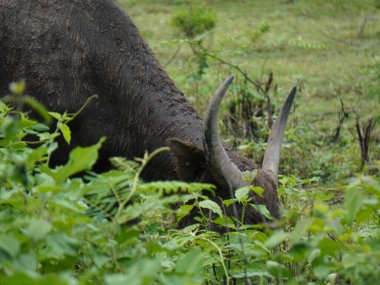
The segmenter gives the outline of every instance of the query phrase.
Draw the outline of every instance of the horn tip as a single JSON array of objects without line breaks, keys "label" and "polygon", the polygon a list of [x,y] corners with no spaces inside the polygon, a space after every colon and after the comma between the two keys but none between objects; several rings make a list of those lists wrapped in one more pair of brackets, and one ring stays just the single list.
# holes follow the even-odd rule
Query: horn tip
[{"label": "horn tip", "polygon": [[286,100],[286,105],[292,104],[297,92],[297,86],[296,86],[292,87],[292,88]]},{"label": "horn tip", "polygon": [[213,100],[218,103],[216,104],[213,103],[210,105],[215,106],[219,106],[220,102],[222,99],[224,95],[228,88],[231,84],[234,79],[234,75],[231,75],[226,79],[216,92]]},{"label": "horn tip", "polygon": [[231,84],[233,81],[235,77],[234,75],[230,75],[227,79],[226,82],[227,84]]}]

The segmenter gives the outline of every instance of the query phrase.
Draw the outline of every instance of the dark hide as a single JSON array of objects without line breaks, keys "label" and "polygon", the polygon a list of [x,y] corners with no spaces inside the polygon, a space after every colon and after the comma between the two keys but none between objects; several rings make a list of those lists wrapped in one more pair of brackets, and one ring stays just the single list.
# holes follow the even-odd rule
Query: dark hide
[{"label": "dark hide", "polygon": [[[66,162],[69,150],[79,145],[84,146],[96,143],[101,136],[106,136],[107,140],[101,149],[99,161],[96,166],[97,171],[110,168],[108,158],[113,156],[142,157],[145,151],[152,151],[169,143],[173,156],[166,152],[153,159],[144,173],[143,178],[147,180],[158,180],[181,179],[186,181],[215,182],[205,163],[202,142],[202,120],[173,82],[161,67],[131,20],[117,4],[110,0],[0,0],[0,94],[7,94],[9,82],[26,78],[28,93],[36,98],[50,110],[62,113],[66,111],[73,113],[77,111],[91,95],[98,95],[70,125],[73,132],[72,142],[70,146],[61,143],[60,151],[54,158],[54,165]],[[268,182],[259,175],[256,181],[267,190],[263,201],[275,217],[279,217],[276,185]],[[242,170],[253,169],[253,163],[231,151],[227,151],[232,161]],[[223,198],[230,198],[228,190],[219,187],[216,194]],[[248,219],[251,223],[262,219],[252,215]]]}]

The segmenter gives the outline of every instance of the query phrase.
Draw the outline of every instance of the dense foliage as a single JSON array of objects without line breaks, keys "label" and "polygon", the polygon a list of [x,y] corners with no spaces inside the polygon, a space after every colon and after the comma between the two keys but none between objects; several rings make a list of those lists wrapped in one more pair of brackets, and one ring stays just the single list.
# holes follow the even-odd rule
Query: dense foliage
[{"label": "dense foliage", "polygon": [[[379,274],[380,254],[379,230],[380,214],[380,180],[369,176],[359,176],[345,187],[344,201],[342,207],[331,204],[334,194],[318,190],[306,190],[305,186],[316,182],[312,180],[299,180],[294,177],[282,177],[279,194],[284,204],[284,220],[268,225],[255,226],[241,225],[237,227],[224,216],[221,208],[202,194],[200,190],[212,190],[212,185],[190,184],[171,182],[141,183],[139,173],[151,156],[146,157],[138,162],[114,159],[119,169],[100,174],[90,173],[78,177],[74,175],[91,168],[96,159],[102,140],[96,145],[74,149],[67,164],[53,168],[48,167],[49,156],[56,148],[55,137],[68,131],[68,126],[54,113],[50,114],[58,119],[57,130],[51,133],[46,125],[30,119],[27,115],[0,103],[0,167],[1,171],[0,206],[0,218],[2,226],[0,230],[0,284],[147,284],[151,283],[174,284],[227,283],[238,282],[248,278],[260,284],[303,284],[308,281],[326,283],[376,284],[380,278]],[[195,225],[181,229],[175,229],[175,223],[194,207],[201,209]],[[222,235],[206,230],[208,226],[208,210],[216,215],[215,223],[229,224],[232,231]],[[261,191],[254,188],[236,190],[236,201],[225,201],[225,206],[235,202],[247,204],[247,191]],[[11,101],[19,104],[25,99],[21,97]],[[174,212],[174,205],[183,204]],[[28,142],[31,136],[36,139]]]},{"label": "dense foliage", "polygon": [[[158,45],[160,57],[168,58],[168,70],[178,69],[174,76],[189,95],[189,99],[199,110],[203,109],[220,78],[230,73],[237,73],[237,79],[231,90],[233,97],[224,106],[223,131],[227,141],[248,157],[260,162],[271,120],[289,80],[301,87],[298,102],[289,124],[283,149],[281,172],[279,193],[283,219],[266,225],[245,225],[223,215],[223,207],[239,202],[249,207],[248,191],[262,192],[258,187],[238,189],[234,198],[219,205],[207,198],[204,192],[213,193],[213,185],[169,181],[146,183],[140,179],[140,173],[151,157],[167,149],[160,149],[135,161],[113,158],[115,169],[105,173],[95,173],[90,170],[104,139],[93,146],[74,148],[66,165],[50,167],[49,162],[51,155],[60,149],[55,139],[61,135],[68,144],[71,138],[70,123],[78,115],[49,112],[25,93],[24,82],[15,83],[10,86],[10,93],[0,103],[0,284],[367,284],[380,284],[380,166],[379,135],[377,127],[380,74],[379,61],[364,62],[364,54],[376,54],[372,48],[379,40],[379,32],[372,25],[378,16],[378,2],[337,1],[327,6],[320,2],[290,1],[279,4],[303,19],[321,19],[319,6],[327,8],[323,21],[340,20],[341,11],[352,17],[357,16],[359,24],[349,31],[344,26],[331,42],[323,42],[318,35],[299,37],[281,33],[275,19],[270,17],[247,29],[238,28],[238,45],[222,38],[222,46],[214,46],[212,29],[224,24],[215,12],[204,6],[200,9],[183,1],[160,1],[166,4],[147,1],[146,10],[153,20],[158,7],[175,6],[180,8],[165,25],[172,25],[186,37],[162,42]],[[295,49],[310,68],[310,61],[317,65],[333,50],[345,55],[352,68],[351,73],[325,79],[324,74],[335,74],[334,64],[310,77],[301,62],[298,70],[293,66],[278,67],[283,52],[287,58]],[[369,146],[369,159],[362,169],[356,124],[364,128],[369,117],[376,123]],[[269,62],[275,80],[250,72],[242,62],[251,56],[276,59]],[[244,16],[247,3],[232,6],[230,1],[213,1],[222,3],[229,13],[234,8]],[[184,228],[176,227],[191,211],[196,213],[195,224]],[[223,235],[209,230],[211,224],[229,228]],[[26,105],[38,113],[40,119],[31,118],[22,109]],[[363,63],[356,70],[351,58],[353,50]],[[161,55],[174,46],[182,47],[183,52]],[[133,12],[141,8],[137,2],[127,1]],[[296,75],[290,79],[281,75],[284,69]],[[325,100],[337,97],[343,101],[337,105]],[[257,209],[269,217],[266,208],[259,205]],[[277,10],[277,17],[282,17],[281,10]],[[262,74],[270,73],[263,67]],[[307,20],[302,28],[308,29]],[[353,84],[352,76],[359,79]],[[266,8],[263,3],[258,12]]]}]

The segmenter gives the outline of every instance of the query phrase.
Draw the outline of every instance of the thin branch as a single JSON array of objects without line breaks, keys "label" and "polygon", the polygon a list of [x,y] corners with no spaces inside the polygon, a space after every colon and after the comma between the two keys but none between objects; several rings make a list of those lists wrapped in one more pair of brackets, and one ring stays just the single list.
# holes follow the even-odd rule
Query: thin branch
[{"label": "thin branch", "polygon": [[348,118],[349,118],[350,113],[347,111],[346,111],[343,100],[341,98],[340,100],[341,106],[341,110],[339,111],[338,116],[339,124],[335,130],[333,137],[334,142],[338,142],[340,139],[340,135],[341,129],[343,125],[345,120]]},{"label": "thin branch", "polygon": [[271,99],[269,95],[269,91],[271,87],[273,80],[273,72],[270,72],[267,83],[266,82],[265,89],[264,94],[265,94],[267,106],[267,121],[269,128],[271,128],[273,123],[272,116]]},{"label": "thin branch", "polygon": [[205,49],[202,47],[201,47],[204,54],[224,64],[225,64],[238,71],[244,78],[246,80],[257,88],[259,91],[264,92],[264,91],[260,84],[252,80],[245,71],[240,68],[239,66],[229,62],[209,52]]},{"label": "thin branch", "polygon": [[164,63],[164,68],[166,68],[175,58],[181,49],[182,46],[180,45],[178,45],[174,53],[173,54],[166,63],[165,65]]},{"label": "thin branch", "polygon": [[362,123],[360,122],[358,117],[357,116],[356,123],[356,128],[359,141],[360,148],[361,150],[361,169],[362,171],[364,167],[369,161],[369,146],[370,142],[371,134],[375,126],[376,122],[372,117],[365,122],[367,123]]}]

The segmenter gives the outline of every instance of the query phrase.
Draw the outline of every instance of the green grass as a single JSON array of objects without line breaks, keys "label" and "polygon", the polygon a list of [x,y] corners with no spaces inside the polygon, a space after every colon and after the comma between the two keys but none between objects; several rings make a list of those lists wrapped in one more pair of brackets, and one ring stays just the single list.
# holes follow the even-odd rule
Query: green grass
[{"label": "green grass", "polygon": [[[289,128],[293,128],[300,137],[297,143],[284,150],[283,168],[288,175],[292,174],[307,177],[323,172],[337,172],[328,174],[334,184],[342,182],[335,179],[350,176],[357,172],[360,164],[360,150],[356,138],[355,121],[357,116],[362,120],[379,115],[380,105],[380,9],[376,9],[374,1],[345,1],[341,0],[331,1],[280,1],[276,0],[260,1],[192,1],[193,5],[201,4],[207,9],[215,11],[217,16],[216,26],[204,39],[205,46],[223,58],[246,71],[252,79],[266,78],[271,70],[278,85],[278,95],[272,95],[274,101],[278,107],[292,86],[296,85],[301,88],[297,96],[296,108],[290,119]],[[163,66],[196,108],[202,114],[212,94],[219,84],[231,73],[237,75],[237,72],[226,66],[211,60],[205,76],[199,81],[188,79],[198,69],[192,50],[186,45],[177,41],[183,38],[170,23],[172,18],[179,10],[190,10],[191,1],[161,1],[130,1],[125,4],[126,9],[144,38],[149,44]],[[338,124],[338,113],[340,109],[340,100],[344,101],[346,109],[353,112],[341,131],[345,142],[342,146],[332,146],[328,141]],[[380,159],[380,132],[378,126],[374,131],[371,149],[372,158]],[[257,40],[252,40],[254,34],[263,23],[269,25],[270,29]],[[180,44],[180,49],[173,60],[169,61]],[[260,159],[255,153],[253,157]]]},{"label": "green grass", "polygon": [[[356,92],[357,86],[365,84],[368,79],[365,73],[365,67],[380,62],[379,52],[380,40],[380,10],[376,10],[372,1],[296,1],[293,5],[285,1],[208,1],[207,7],[216,11],[218,18],[216,27],[206,40],[209,48],[213,50],[242,50],[244,55],[238,56],[227,55],[225,59],[243,68],[255,79],[263,72],[273,71],[281,92],[281,98],[294,84],[302,84],[303,88],[298,103],[303,106],[302,118],[308,120],[314,116],[338,111],[340,97],[352,105],[359,114],[365,111],[366,115],[376,112],[380,108],[379,98],[368,98],[362,93],[366,91]],[[146,40],[150,45],[164,66],[177,48],[176,44],[169,45],[164,42],[179,38],[170,24],[170,20],[174,12],[183,9],[189,9],[188,1],[146,1],[126,4],[128,12]],[[189,74],[194,67],[190,64],[192,57],[191,50],[184,46],[166,69],[182,90],[190,97],[195,96],[184,78],[184,74]],[[251,42],[248,35],[262,23],[270,24],[270,31],[255,43]],[[231,71],[224,67],[221,73],[219,67],[213,65],[208,72],[212,73],[218,70],[218,75],[211,78],[219,81]],[[359,28],[367,16],[369,19],[362,34],[358,37]],[[196,106],[202,110],[204,106]]]}]

